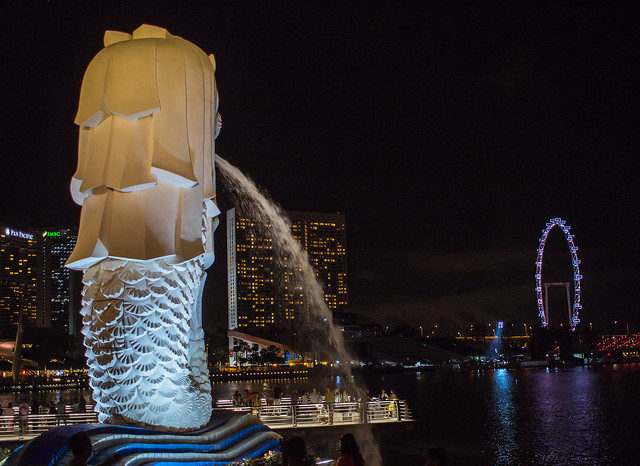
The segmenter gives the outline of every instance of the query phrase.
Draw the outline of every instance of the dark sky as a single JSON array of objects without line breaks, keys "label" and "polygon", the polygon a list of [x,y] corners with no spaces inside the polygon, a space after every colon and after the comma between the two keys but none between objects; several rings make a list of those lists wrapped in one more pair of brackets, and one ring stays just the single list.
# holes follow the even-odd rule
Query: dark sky
[{"label": "dark sky", "polygon": [[[640,15],[633,3],[521,2],[462,4],[442,2],[412,8],[408,2],[367,3],[362,6],[324,2],[245,1],[172,4],[98,2],[68,3],[54,0],[25,7],[18,2],[3,2],[0,33],[2,68],[0,89],[2,182],[0,222],[26,228],[78,223],[79,211],[67,191],[76,163],[77,127],[73,124],[81,80],[88,62],[101,49],[104,29],[131,31],[143,23],[159,25],[216,55],[223,127],[216,151],[249,174],[287,210],[340,211],[347,215],[351,306],[354,311],[380,321],[462,326],[480,318],[535,322],[534,265],[538,236],[549,217],[566,217],[576,237],[583,274],[583,320],[610,323],[615,319],[640,324],[638,252],[638,93],[640,48],[636,33]],[[207,300],[208,324],[225,326],[225,248],[220,248]],[[549,280],[566,280],[572,275],[561,234],[550,236]],[[223,227],[215,240],[224,247]]]}]

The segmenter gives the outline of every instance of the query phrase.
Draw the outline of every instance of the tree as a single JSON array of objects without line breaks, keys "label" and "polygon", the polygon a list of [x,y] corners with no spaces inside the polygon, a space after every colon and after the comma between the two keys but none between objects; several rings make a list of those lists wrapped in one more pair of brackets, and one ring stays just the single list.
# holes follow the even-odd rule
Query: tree
[{"label": "tree", "polygon": [[237,340],[233,347],[233,351],[236,357],[236,360],[241,364],[245,364],[249,361],[250,357],[251,346],[246,342],[242,340]]},{"label": "tree", "polygon": [[206,334],[205,337],[205,342],[207,350],[207,355],[209,364],[214,365],[227,363],[229,355],[228,352],[228,338],[225,331],[217,331],[216,333]]},{"label": "tree", "polygon": [[280,351],[275,345],[271,345],[262,349],[260,353],[260,358],[264,364],[285,364],[285,357],[280,355]]}]

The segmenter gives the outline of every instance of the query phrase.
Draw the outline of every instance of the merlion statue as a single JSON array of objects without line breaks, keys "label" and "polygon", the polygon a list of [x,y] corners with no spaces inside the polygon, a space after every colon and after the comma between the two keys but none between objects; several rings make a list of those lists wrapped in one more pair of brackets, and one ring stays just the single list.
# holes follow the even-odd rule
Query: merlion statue
[{"label": "merlion statue", "polygon": [[83,271],[82,325],[95,407],[101,422],[183,429],[197,428],[207,423],[211,415],[211,391],[202,330],[201,297],[206,275],[204,270],[214,262],[213,237],[219,211],[215,203],[214,140],[220,130],[214,60],[195,45],[158,27],[143,24],[131,34],[107,30],[103,48],[91,61],[84,76],[75,123],[79,125],[78,168],[71,181],[72,199],[82,206],[78,241],[66,267]]}]

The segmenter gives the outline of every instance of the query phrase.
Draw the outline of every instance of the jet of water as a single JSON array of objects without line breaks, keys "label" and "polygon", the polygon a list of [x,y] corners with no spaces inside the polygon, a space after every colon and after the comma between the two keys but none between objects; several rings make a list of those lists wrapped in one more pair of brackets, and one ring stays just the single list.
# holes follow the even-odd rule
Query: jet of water
[{"label": "jet of water", "polygon": [[259,222],[270,226],[267,233],[272,242],[276,260],[280,262],[287,262],[287,269],[292,275],[294,286],[301,288],[309,307],[308,314],[309,321],[316,331],[322,332],[318,337],[323,346],[330,347],[333,360],[341,362],[340,367],[348,367],[351,359],[347,351],[341,330],[334,326],[332,314],[326,303],[323,289],[309,261],[308,254],[293,236],[291,230],[290,222],[283,211],[243,173],[217,154],[216,164],[225,182],[225,186],[231,191],[236,202],[241,204],[241,209],[253,219]]},{"label": "jet of water", "polygon": [[[311,326],[317,344],[323,345],[324,354],[330,354],[330,361],[340,361],[338,368],[343,373],[345,381],[361,396],[366,396],[366,391],[355,386],[350,365],[351,357],[347,350],[341,330],[334,325],[333,316],[326,303],[322,286],[311,265],[307,253],[292,235],[290,222],[283,210],[274,203],[267,194],[258,188],[255,183],[238,169],[220,156],[216,155],[216,165],[227,187],[239,208],[253,219],[270,226],[267,232],[272,242],[276,260],[287,263],[287,268],[293,276],[294,285],[301,288],[308,304],[308,319],[306,323]],[[381,458],[369,424],[365,424],[359,439],[368,465],[381,465]]]}]

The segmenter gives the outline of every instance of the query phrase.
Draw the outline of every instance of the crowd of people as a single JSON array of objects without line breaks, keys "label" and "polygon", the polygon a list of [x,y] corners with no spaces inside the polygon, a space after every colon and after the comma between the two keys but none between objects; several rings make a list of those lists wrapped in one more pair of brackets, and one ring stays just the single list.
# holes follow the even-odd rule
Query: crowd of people
[{"label": "crowd of people", "polygon": [[[242,395],[237,389],[231,399],[233,407],[250,407],[253,415],[292,416],[292,422],[320,422],[324,424],[349,423],[361,418],[362,422],[373,422],[388,419],[400,419],[398,397],[392,389],[388,394],[384,389],[378,396],[370,396],[368,391],[362,391],[357,394],[349,393],[346,389],[332,388],[326,388],[323,392],[313,387],[310,391],[304,390],[299,393],[296,389],[292,390],[287,398],[281,387],[277,386],[269,390],[251,391],[247,388]],[[290,407],[301,406],[292,413]],[[361,416],[367,413],[366,421]],[[224,408],[229,405],[219,405]]]},{"label": "crowd of people", "polygon": [[[322,392],[315,388],[310,391],[301,391],[300,393],[294,388],[290,394],[290,404],[295,405],[299,404],[303,405],[310,404],[329,404],[351,402],[374,401],[397,401],[398,398],[394,390],[390,390],[389,394],[383,389],[379,396],[370,396],[367,391],[357,395],[348,393],[346,389],[341,390],[338,388],[327,388]],[[233,407],[248,406],[260,407],[263,399],[267,406],[277,406],[282,404],[282,400],[285,395],[283,391],[278,385],[271,390],[250,391],[246,388],[243,394],[236,390],[231,399]]]},{"label": "crowd of people", "polygon": [[[61,395],[57,402],[51,401],[43,403],[38,396],[34,396],[30,401],[28,398],[22,398],[16,407],[11,401],[4,407],[0,402],[0,414],[5,418],[3,427],[7,430],[14,431],[16,426],[22,434],[27,431],[29,426],[29,415],[56,415],[57,424],[64,424],[69,413],[66,402]],[[87,405],[85,397],[80,394],[76,394],[71,399],[70,407],[72,413],[83,413],[87,412]]]},{"label": "crowd of people", "polygon": [[[9,427],[13,430],[16,425],[20,432],[27,432],[29,416],[35,413],[55,415],[61,425],[68,413],[82,413],[87,411],[86,399],[79,393],[70,398],[69,407],[62,396],[57,402],[51,401],[44,403],[36,396],[31,399],[23,398],[16,407],[11,401],[5,406],[0,405],[0,412],[5,419],[5,423],[10,422],[4,427]],[[322,392],[314,388],[309,391],[292,390],[288,397],[291,405],[322,405],[325,409],[332,410],[332,405],[339,403],[348,403],[368,401],[388,401],[391,407],[398,398],[394,390],[387,392],[383,389],[378,396],[370,396],[367,390],[357,395],[351,394],[344,390],[328,388]],[[237,390],[231,399],[234,406],[251,406],[257,409],[264,404],[272,406],[281,406],[286,393],[277,385],[272,390],[262,391],[252,391],[248,389],[242,394]],[[281,447],[283,465],[292,466],[312,465],[313,461],[303,438],[296,436],[282,440]],[[339,466],[365,466],[365,461],[353,434],[347,433],[340,438],[340,455],[335,464]],[[86,464],[86,460],[91,454],[91,444],[85,433],[82,438],[74,436],[70,442],[70,448],[73,453],[73,464]],[[448,465],[446,451],[440,447],[432,447],[425,453],[423,465]],[[101,464],[105,466],[113,463],[119,457],[111,456]]]}]

